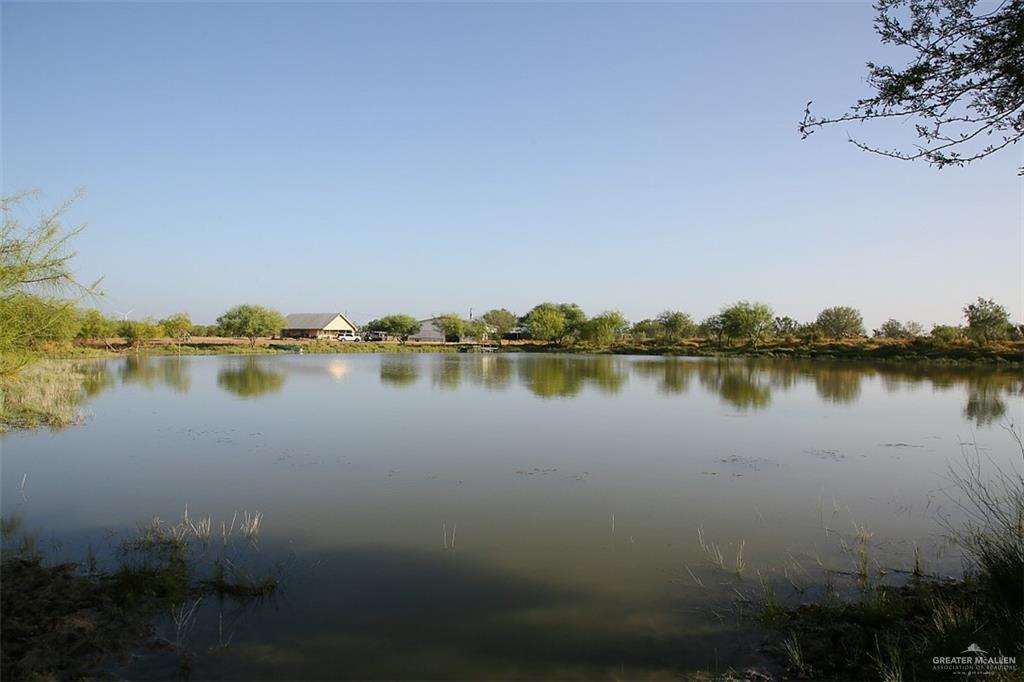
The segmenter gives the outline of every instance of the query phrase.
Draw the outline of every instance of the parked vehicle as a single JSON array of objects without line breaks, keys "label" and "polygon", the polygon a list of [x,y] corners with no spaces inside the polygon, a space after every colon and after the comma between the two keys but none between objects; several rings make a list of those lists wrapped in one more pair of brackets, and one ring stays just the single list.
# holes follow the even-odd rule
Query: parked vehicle
[{"label": "parked vehicle", "polygon": [[336,339],[340,341],[345,341],[358,342],[362,340],[356,333],[350,330],[346,330],[338,333]]},{"label": "parked vehicle", "polygon": [[371,342],[382,342],[387,341],[388,338],[386,333],[382,331],[369,331],[364,337],[366,341]]}]

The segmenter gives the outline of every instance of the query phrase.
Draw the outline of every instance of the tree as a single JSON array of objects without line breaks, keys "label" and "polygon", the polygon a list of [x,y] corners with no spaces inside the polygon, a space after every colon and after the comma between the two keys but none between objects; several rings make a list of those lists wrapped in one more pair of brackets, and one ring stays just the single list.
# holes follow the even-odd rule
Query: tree
[{"label": "tree", "polygon": [[824,338],[824,334],[820,326],[815,323],[804,323],[798,325],[795,334],[798,338],[805,342],[814,342],[819,341]]},{"label": "tree", "polygon": [[278,335],[286,323],[284,317],[277,311],[257,305],[243,304],[232,308],[216,319],[217,323],[224,333],[230,336],[248,338],[250,342],[250,347],[254,347],[257,338]]},{"label": "tree", "polygon": [[481,342],[489,338],[495,332],[494,328],[485,321],[482,316],[468,321],[464,325],[463,333],[474,341]]},{"label": "tree", "polygon": [[567,321],[564,313],[557,305],[549,303],[543,303],[534,307],[524,318],[524,322],[529,331],[531,338],[544,341],[553,341],[562,339],[566,335]]},{"label": "tree", "polygon": [[135,348],[140,347],[145,341],[156,338],[160,333],[160,328],[150,319],[143,320],[123,320],[118,326],[117,331],[118,335],[122,337],[129,346]]},{"label": "tree", "polygon": [[634,337],[641,339],[651,339],[656,337],[660,330],[660,326],[656,320],[648,318],[634,323],[629,333]]},{"label": "tree", "polygon": [[499,342],[515,328],[517,320],[514,314],[504,308],[502,309],[493,309],[485,313],[481,318],[487,325],[493,329],[495,335]]},{"label": "tree", "polygon": [[161,320],[158,323],[166,335],[179,343],[179,345],[184,342],[191,336],[192,324],[190,316],[186,313],[177,313]]},{"label": "tree", "polygon": [[725,330],[724,321],[721,314],[716,314],[705,318],[698,327],[698,332],[703,338],[715,339],[717,344],[721,346]]},{"label": "tree", "polygon": [[217,325],[207,325],[193,324],[189,332],[191,337],[213,337],[220,336],[222,333],[220,329]]},{"label": "tree", "polygon": [[371,321],[364,327],[370,331],[379,331],[399,339],[403,344],[407,341],[409,337],[420,331],[420,322],[415,318],[411,316],[403,314],[392,314]]},{"label": "tree", "polygon": [[774,323],[774,313],[771,307],[763,303],[751,303],[747,301],[740,301],[723,309],[720,313],[724,334],[731,338],[748,338],[755,347],[771,333]]},{"label": "tree", "polygon": [[62,218],[77,196],[59,205],[28,225],[19,218],[20,206],[31,193],[20,193],[0,198],[0,210],[4,214],[0,231],[0,375],[14,372],[26,362],[27,352],[35,343],[48,337],[63,336],[78,322],[78,312],[74,300],[61,298],[66,295],[78,298],[95,293],[98,282],[85,286],[76,280],[71,271],[71,262],[75,254],[70,248],[70,242],[83,228],[64,231]]},{"label": "tree", "polygon": [[924,332],[923,328],[918,322],[909,321],[905,324],[891,318],[881,325],[878,329],[874,330],[873,335],[878,337],[894,339],[907,338],[922,336]]},{"label": "tree", "polygon": [[1009,325],[1009,316],[1006,309],[992,300],[979,297],[975,303],[969,304],[963,308],[964,315],[968,322],[967,332],[970,337],[983,343],[1006,339]]},{"label": "tree", "polygon": [[465,321],[455,313],[446,313],[435,317],[434,322],[435,326],[441,331],[444,337],[443,342],[447,342],[450,338],[454,338],[457,342],[461,337],[465,326]]},{"label": "tree", "polygon": [[795,336],[800,325],[797,321],[790,317],[786,316],[782,317],[776,317],[774,321],[774,335],[777,337],[788,337]]},{"label": "tree", "polygon": [[106,342],[107,338],[114,335],[117,327],[116,323],[110,320],[100,311],[96,309],[89,309],[82,316],[78,334],[78,338],[89,340],[101,340]]},{"label": "tree", "polygon": [[934,325],[930,333],[931,339],[935,342],[944,345],[948,344],[963,338],[963,330],[961,327],[948,325]]},{"label": "tree", "polygon": [[562,303],[557,306],[559,311],[563,314],[565,321],[565,327],[561,336],[557,339],[560,343],[570,337],[579,337],[582,333],[587,319],[586,315],[579,305],[572,303]]},{"label": "tree", "polygon": [[599,345],[606,346],[610,344],[622,335],[628,328],[628,322],[620,312],[612,310],[603,312],[584,323],[582,334],[584,338]]},{"label": "tree", "polygon": [[815,323],[825,337],[837,339],[864,335],[864,328],[862,316],[857,309],[847,306],[836,306],[822,310],[819,314]]},{"label": "tree", "polygon": [[656,320],[661,336],[669,341],[676,342],[684,338],[693,336],[696,332],[696,326],[691,317],[686,312],[667,310],[662,312],[657,316]]},{"label": "tree", "polygon": [[918,142],[909,150],[885,149],[850,138],[859,149],[901,160],[923,160],[934,167],[962,166],[990,155],[1021,140],[1024,129],[1024,0],[1004,0],[993,9],[979,0],[876,0],[875,29],[883,43],[911,49],[911,57],[904,67],[867,63],[867,80],[875,94],[857,101],[846,115],[820,118],[811,115],[809,101],[799,128],[803,139],[826,125],[894,119],[913,122]]}]

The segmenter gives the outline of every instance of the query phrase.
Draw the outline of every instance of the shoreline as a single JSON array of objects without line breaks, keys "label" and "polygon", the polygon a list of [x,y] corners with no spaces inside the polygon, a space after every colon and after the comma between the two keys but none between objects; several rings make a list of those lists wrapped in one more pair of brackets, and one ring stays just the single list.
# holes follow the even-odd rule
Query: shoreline
[{"label": "shoreline", "polygon": [[692,339],[673,344],[645,343],[622,343],[604,346],[513,341],[501,345],[474,343],[445,343],[352,342],[260,339],[252,348],[246,340],[218,337],[209,337],[181,344],[163,340],[135,348],[125,346],[97,344],[47,348],[37,351],[35,359],[65,359],[112,358],[133,355],[159,356],[178,355],[270,355],[293,354],[294,350],[279,349],[271,346],[285,344],[300,347],[302,353],[317,354],[383,353],[438,353],[477,352],[478,347],[489,346],[497,353],[539,353],[681,357],[777,359],[867,362],[920,363],[943,365],[981,365],[1014,366],[1024,365],[1024,342],[1010,342],[981,346],[971,342],[938,344],[922,339],[895,342],[870,339],[802,343],[780,340],[753,347],[749,345],[720,345],[708,339]]}]

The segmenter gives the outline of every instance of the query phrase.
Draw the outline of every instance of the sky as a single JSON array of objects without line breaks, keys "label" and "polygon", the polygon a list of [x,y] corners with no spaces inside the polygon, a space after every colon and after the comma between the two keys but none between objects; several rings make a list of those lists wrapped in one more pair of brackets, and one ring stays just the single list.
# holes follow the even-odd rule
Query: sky
[{"label": "sky", "polygon": [[854,305],[870,330],[889,317],[926,323],[959,323],[963,306],[979,296],[994,297],[1022,320],[1021,146],[968,168],[940,170],[865,154],[846,141],[850,133],[880,144],[912,142],[912,125],[832,127],[802,142],[796,128],[808,99],[819,113],[840,113],[869,91],[864,80],[866,60],[901,63],[904,54],[877,42],[869,3],[494,3],[348,4],[201,3],[2,3],[2,190],[39,190],[21,206],[28,220],[83,188],[66,224],[87,226],[75,241],[79,279],[103,278],[98,308],[158,318],[182,310],[205,324],[236,303],[258,303],[290,312],[342,311],[359,323],[396,311],[418,316],[506,307],[520,314],[541,301],[576,301],[590,314],[617,308],[633,321],[678,308],[699,319],[738,299],[765,301],[779,314],[810,321],[826,305]]}]

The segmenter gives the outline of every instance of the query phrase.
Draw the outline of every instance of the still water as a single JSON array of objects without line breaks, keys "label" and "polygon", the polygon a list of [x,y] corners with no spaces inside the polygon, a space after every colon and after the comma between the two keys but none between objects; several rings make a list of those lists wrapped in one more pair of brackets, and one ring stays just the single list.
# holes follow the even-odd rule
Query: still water
[{"label": "still water", "polygon": [[[879,568],[909,568],[916,544],[929,572],[956,573],[960,556],[944,541],[939,516],[957,519],[946,474],[966,448],[1006,465],[1021,456],[1001,425],[1022,420],[1024,385],[1020,371],[839,363],[598,356],[410,353],[327,356],[124,358],[88,366],[84,424],[57,431],[12,432],[2,437],[2,510],[41,530],[42,549],[56,558],[81,558],[90,546],[108,563],[118,540],[154,516],[179,520],[186,504],[193,517],[212,515],[215,529],[240,509],[264,514],[259,543],[247,556],[254,572],[276,564],[284,574],[284,590],[273,599],[248,605],[201,603],[185,638],[192,679],[482,678],[643,678],[769,665],[757,648],[761,635],[737,597],[773,583],[784,598],[800,600],[822,566],[849,571],[855,525],[872,531],[871,555]],[[117,672],[135,679],[173,679],[182,667],[172,652],[145,652]],[[158,626],[174,640],[170,617]]]}]

